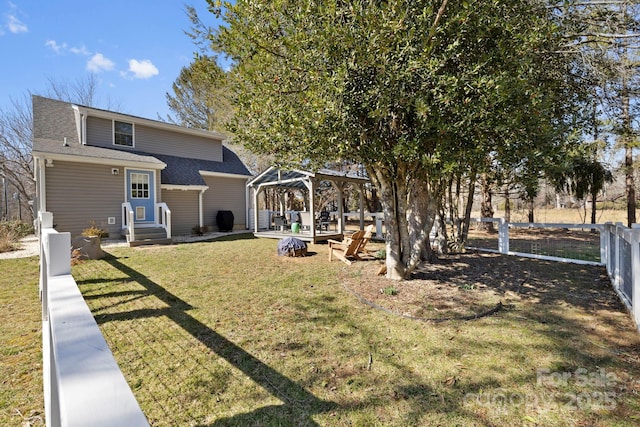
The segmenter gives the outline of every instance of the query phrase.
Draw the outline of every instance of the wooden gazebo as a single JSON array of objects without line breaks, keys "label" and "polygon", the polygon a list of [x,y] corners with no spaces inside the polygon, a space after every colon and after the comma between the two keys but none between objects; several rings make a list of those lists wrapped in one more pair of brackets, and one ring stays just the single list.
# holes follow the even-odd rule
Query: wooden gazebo
[{"label": "wooden gazebo", "polygon": [[[313,223],[309,226],[294,235],[301,240],[315,243],[331,239],[340,239],[344,236],[345,226],[343,219],[343,190],[347,184],[354,184],[359,187],[360,229],[364,228],[364,207],[363,185],[369,182],[368,178],[351,171],[347,172],[342,172],[326,169],[322,169],[316,172],[297,170],[284,170],[274,167],[270,167],[247,184],[248,196],[253,198],[252,203],[253,218],[249,218],[248,222],[253,224],[253,232],[256,237],[277,238],[282,238],[284,233],[291,233],[291,229],[259,229],[258,196],[267,188],[280,188],[308,190],[308,215]],[[315,191],[321,181],[328,181],[337,191],[337,204],[338,208],[337,223],[334,230],[318,228],[315,224],[316,213],[314,203],[314,197]],[[281,214],[284,213],[281,206]]]}]

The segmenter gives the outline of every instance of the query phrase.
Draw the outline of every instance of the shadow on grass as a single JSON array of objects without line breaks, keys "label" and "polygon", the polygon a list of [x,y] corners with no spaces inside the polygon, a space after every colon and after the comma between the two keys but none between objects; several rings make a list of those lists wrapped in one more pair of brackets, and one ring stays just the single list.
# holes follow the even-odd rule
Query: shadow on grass
[{"label": "shadow on grass", "polygon": [[152,295],[165,303],[169,307],[157,309],[148,309],[122,313],[97,315],[95,320],[100,324],[113,321],[162,316],[166,316],[212,351],[245,374],[275,397],[282,401],[283,405],[263,407],[249,413],[241,414],[215,421],[211,426],[242,425],[290,425],[294,420],[296,425],[318,425],[311,419],[312,415],[329,411],[338,405],[334,402],[321,400],[295,382],[274,369],[187,313],[191,305],[172,294],[158,284],[121,262],[114,256],[107,254],[105,261],[144,287],[148,295]]}]

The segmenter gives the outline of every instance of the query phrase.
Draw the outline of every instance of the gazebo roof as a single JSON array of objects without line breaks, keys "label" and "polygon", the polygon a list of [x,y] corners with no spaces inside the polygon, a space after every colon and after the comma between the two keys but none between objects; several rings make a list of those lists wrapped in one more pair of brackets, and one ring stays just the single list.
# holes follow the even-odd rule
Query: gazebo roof
[{"label": "gazebo roof", "polygon": [[313,181],[322,181],[345,182],[360,184],[368,183],[370,179],[351,171],[345,172],[337,171],[329,169],[321,169],[316,172],[297,170],[284,170],[274,167],[270,167],[249,182],[246,186],[257,188],[263,186],[274,186],[292,188],[306,188],[305,182]]}]

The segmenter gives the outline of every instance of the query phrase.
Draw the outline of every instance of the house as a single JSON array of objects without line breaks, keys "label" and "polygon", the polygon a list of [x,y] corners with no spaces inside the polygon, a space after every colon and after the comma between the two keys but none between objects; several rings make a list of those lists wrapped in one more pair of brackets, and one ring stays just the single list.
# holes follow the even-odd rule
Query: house
[{"label": "house", "polygon": [[167,123],[55,100],[33,95],[33,154],[36,185],[36,211],[51,211],[57,231],[69,231],[74,237],[93,224],[108,231],[111,237],[126,236],[132,244],[153,237],[170,239],[172,235],[190,234],[195,226],[217,230],[216,221],[219,210],[228,220],[233,213],[232,229],[245,229],[247,200],[245,187],[250,173],[237,155],[223,145],[224,134],[181,127]]}]

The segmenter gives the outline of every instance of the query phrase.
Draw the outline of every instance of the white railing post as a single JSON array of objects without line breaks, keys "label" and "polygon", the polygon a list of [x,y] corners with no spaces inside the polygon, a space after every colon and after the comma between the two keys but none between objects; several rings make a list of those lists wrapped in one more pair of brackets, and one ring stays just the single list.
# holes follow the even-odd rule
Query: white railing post
[{"label": "white railing post", "polygon": [[122,206],[122,215],[123,213],[122,222],[122,227],[128,229],[128,234],[127,241],[130,242],[135,240],[134,217],[134,213],[131,204],[128,202],[123,202],[121,206]]},{"label": "white railing post", "polygon": [[160,221],[159,225],[164,228],[167,234],[167,238],[171,240],[171,211],[166,203],[162,202],[156,204],[156,213],[159,209],[159,215]]},{"label": "white railing post", "polygon": [[172,228],[171,215],[171,211],[168,209],[166,209],[166,226],[167,238],[170,239],[171,239],[172,235]]}]

